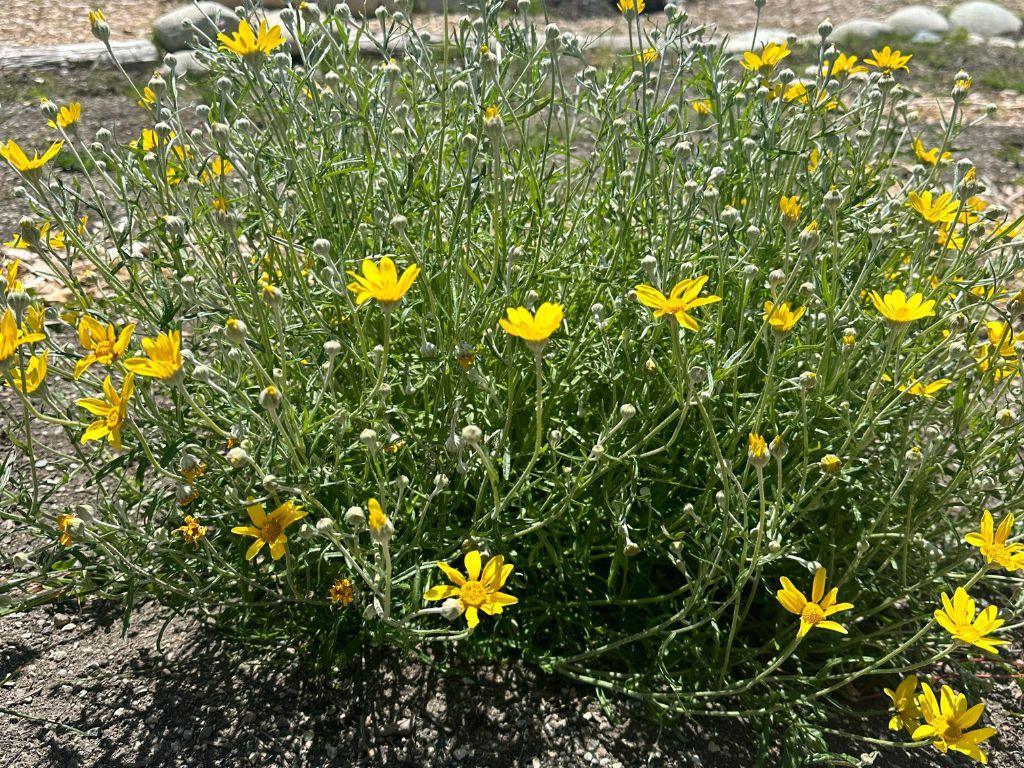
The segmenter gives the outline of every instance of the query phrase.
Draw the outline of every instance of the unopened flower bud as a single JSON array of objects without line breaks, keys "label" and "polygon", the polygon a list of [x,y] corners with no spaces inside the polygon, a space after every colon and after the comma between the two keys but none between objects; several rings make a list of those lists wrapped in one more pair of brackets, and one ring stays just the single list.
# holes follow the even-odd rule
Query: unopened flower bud
[{"label": "unopened flower bud", "polygon": [[350,506],[346,512],[344,518],[345,522],[350,528],[357,529],[362,527],[365,523],[365,512],[360,506]]},{"label": "unopened flower bud", "polygon": [[239,468],[247,464],[249,459],[247,451],[243,447],[237,446],[228,451],[226,457],[228,464],[235,468]]},{"label": "unopened flower bud", "polygon": [[378,434],[373,428],[366,428],[359,434],[359,439],[363,444],[371,453],[376,452],[379,445],[378,440]]},{"label": "unopened flower bud", "polygon": [[245,341],[247,330],[245,323],[241,320],[236,318],[230,318],[226,321],[225,328],[225,336],[232,344],[242,345]]}]

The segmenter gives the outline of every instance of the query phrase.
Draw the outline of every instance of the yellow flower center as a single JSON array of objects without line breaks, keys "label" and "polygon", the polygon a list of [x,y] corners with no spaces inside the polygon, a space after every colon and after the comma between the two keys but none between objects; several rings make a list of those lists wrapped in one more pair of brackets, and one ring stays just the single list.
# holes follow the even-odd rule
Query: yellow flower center
[{"label": "yellow flower center", "polygon": [[108,341],[102,341],[97,344],[94,349],[94,354],[99,361],[105,364],[109,364],[113,359],[115,355],[113,342]]},{"label": "yellow flower center", "polygon": [[825,619],[824,612],[818,603],[810,602],[806,604],[801,613],[801,618],[806,622],[810,624],[815,625],[819,623]]},{"label": "yellow flower center", "polygon": [[466,606],[479,607],[486,603],[488,594],[483,584],[479,581],[474,580],[467,582],[460,590],[460,599]]},{"label": "yellow flower center", "polygon": [[113,408],[106,416],[106,426],[112,430],[119,428],[121,425],[121,415],[117,408]]},{"label": "yellow flower center", "polygon": [[279,521],[274,519],[267,519],[261,530],[261,538],[268,544],[272,544],[281,536],[283,529]]}]

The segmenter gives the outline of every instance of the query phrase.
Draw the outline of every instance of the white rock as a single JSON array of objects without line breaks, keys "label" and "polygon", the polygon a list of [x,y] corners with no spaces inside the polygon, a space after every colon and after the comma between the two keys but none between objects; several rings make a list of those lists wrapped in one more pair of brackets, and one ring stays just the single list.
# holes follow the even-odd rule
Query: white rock
[{"label": "white rock", "polygon": [[934,32],[926,31],[921,31],[914,34],[912,38],[912,42],[918,44],[934,44],[942,41],[942,35]]},{"label": "white rock", "polygon": [[895,12],[886,18],[885,22],[892,28],[893,32],[901,35],[912,36],[920,32],[943,34],[949,30],[950,24],[942,14],[932,8],[921,5],[910,5]]},{"label": "white rock", "polygon": [[1012,48],[1016,47],[1016,42],[1014,39],[1006,37],[994,37],[986,41],[990,47]]},{"label": "white rock", "polygon": [[868,19],[856,19],[839,24],[835,27],[829,40],[841,44],[846,44],[863,41],[869,41],[892,33],[892,28],[886,23]]},{"label": "white rock", "polygon": [[753,29],[736,33],[730,34],[723,50],[728,54],[737,54],[747,51],[758,51],[766,44],[770,42],[780,44],[786,41],[791,35],[790,31],[774,28],[759,28],[755,38]]},{"label": "white rock", "polygon": [[1017,15],[995,3],[984,0],[973,0],[956,6],[950,14],[950,20],[953,26],[982,36],[986,38],[1000,36],[1015,36],[1021,29],[1023,23]]}]

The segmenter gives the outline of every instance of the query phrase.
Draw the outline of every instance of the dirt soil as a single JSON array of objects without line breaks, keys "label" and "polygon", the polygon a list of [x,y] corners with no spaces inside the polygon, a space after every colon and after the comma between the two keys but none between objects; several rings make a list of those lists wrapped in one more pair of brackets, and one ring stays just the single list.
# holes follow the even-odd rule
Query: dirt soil
[{"label": "dirt soil", "polygon": [[[740,721],[703,720],[661,725],[629,702],[600,702],[593,691],[515,664],[472,665],[454,653],[431,664],[397,651],[372,648],[356,667],[316,676],[286,647],[254,649],[237,645],[185,618],[171,618],[149,603],[136,610],[126,634],[122,634],[122,606],[108,602],[43,607],[0,619],[0,768],[94,768],[236,766],[527,767],[607,766],[613,768],[752,767],[761,734]],[[31,147],[50,139],[37,105],[41,94],[63,103],[75,97],[83,102],[83,136],[107,125],[125,142],[142,128],[144,113],[134,108],[123,85],[107,70],[96,71],[8,73],[0,81],[0,140],[12,135]],[[1020,196],[1024,143],[1024,99],[1001,78],[1023,71],[1017,52],[959,52],[931,60],[923,56],[915,75],[923,83],[948,82],[966,56],[974,62],[977,110],[990,100],[1008,105],[996,120],[973,128],[962,151],[971,156],[994,188],[989,197]],[[992,665],[986,720],[1001,731],[991,742],[991,764],[1000,768],[1024,768],[1023,702],[1020,689],[1022,643],[1019,633],[1004,665]],[[872,764],[889,768],[968,765],[966,759],[925,750],[884,750]],[[17,180],[7,167],[0,168],[0,241],[7,239],[23,212],[12,192]],[[11,576],[11,557],[29,544],[7,523],[0,523],[0,579]],[[884,715],[832,726],[878,738],[890,738]],[[933,96],[922,96],[919,108],[928,121],[939,119]],[[835,743],[857,753],[873,749],[853,742]],[[876,696],[863,705],[882,711],[886,702]],[[980,74],[989,73],[1000,89],[985,86]],[[44,482],[58,482],[48,467],[41,467]],[[0,426],[0,458],[9,450]]]}]

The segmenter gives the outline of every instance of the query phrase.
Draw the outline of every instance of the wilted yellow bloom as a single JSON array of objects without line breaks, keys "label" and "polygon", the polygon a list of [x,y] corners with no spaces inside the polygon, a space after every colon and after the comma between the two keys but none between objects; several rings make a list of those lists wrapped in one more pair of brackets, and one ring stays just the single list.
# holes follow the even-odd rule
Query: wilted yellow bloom
[{"label": "wilted yellow bloom", "polygon": [[934,308],[935,300],[924,300],[922,293],[915,293],[909,297],[901,290],[897,289],[882,296],[876,291],[871,291],[870,296],[877,311],[890,322],[900,325],[935,315]]},{"label": "wilted yellow bloom", "polygon": [[66,129],[72,126],[78,122],[81,116],[81,104],[78,102],[73,102],[65,106],[61,107],[55,120],[48,121],[48,126],[54,129]]},{"label": "wilted yellow bloom", "polygon": [[762,47],[760,54],[750,51],[745,52],[741,61],[741,66],[749,71],[759,71],[766,74],[776,67],[781,61],[791,54],[787,43],[778,44],[770,41]]},{"label": "wilted yellow bloom", "polygon": [[499,319],[499,325],[511,336],[521,338],[534,349],[543,346],[554,332],[558,330],[562,323],[564,314],[562,304],[544,301],[534,314],[524,307],[509,307],[506,311],[507,317]]},{"label": "wilted yellow bloom", "polygon": [[134,323],[126,325],[119,333],[111,323],[104,326],[89,315],[82,315],[78,328],[78,335],[81,346],[90,353],[77,362],[74,371],[74,378],[77,379],[96,362],[107,366],[121,357],[131,340],[135,327]]},{"label": "wilted yellow bloom", "polygon": [[966,697],[947,686],[942,686],[940,702],[927,683],[922,683],[922,692],[918,702],[925,724],[916,728],[910,738],[915,740],[930,739],[936,749],[943,753],[951,750],[968,756],[980,763],[987,763],[987,757],[978,746],[997,732],[994,728],[984,727],[969,731],[978,721],[984,712],[983,702],[968,708]]},{"label": "wilted yellow bloom", "polygon": [[917,701],[918,678],[914,675],[910,675],[899,684],[895,690],[884,688],[884,693],[892,700],[894,714],[889,723],[889,729],[898,732],[901,728],[912,734],[920,724],[921,713]]},{"label": "wilted yellow bloom", "polygon": [[802,209],[799,196],[794,195],[789,197],[783,196],[779,198],[779,209],[784,221],[791,223],[796,221],[799,217]]},{"label": "wilted yellow bloom", "polygon": [[139,375],[166,380],[176,378],[182,369],[181,345],[180,331],[171,331],[167,333],[161,333],[155,338],[142,338],[142,345],[147,357],[141,358],[129,358],[124,361],[125,368]]},{"label": "wilted yellow bloom", "polygon": [[840,53],[833,65],[827,60],[822,64],[821,72],[823,77],[829,76],[830,71],[832,77],[837,77],[841,75],[850,75],[864,73],[868,71],[867,67],[857,64],[858,58],[856,55],[848,55]]},{"label": "wilted yellow bloom", "polygon": [[17,326],[14,312],[8,307],[0,318],[0,364],[12,357],[19,346],[45,340],[45,335],[41,333],[26,333]]},{"label": "wilted yellow bloom", "polygon": [[360,306],[371,299],[377,300],[385,311],[389,311],[402,300],[421,271],[419,266],[414,264],[407,267],[399,279],[394,261],[389,256],[383,256],[378,264],[371,259],[364,259],[361,266],[362,276],[353,271],[347,273],[355,280],[346,287],[356,295],[356,304]]},{"label": "wilted yellow bloom", "polygon": [[453,584],[449,585],[437,585],[428,590],[423,596],[424,600],[435,601],[458,597],[460,613],[464,613],[469,627],[474,628],[479,622],[479,610],[491,616],[502,613],[504,607],[516,604],[518,598],[498,591],[503,587],[515,567],[511,564],[505,564],[503,555],[492,557],[482,569],[480,551],[474,550],[467,553],[464,558],[465,576],[456,569],[440,561],[437,565]]},{"label": "wilted yellow bloom", "polygon": [[672,315],[682,327],[695,331],[699,329],[699,325],[690,313],[695,308],[721,301],[721,297],[714,295],[698,296],[709,278],[705,275],[692,279],[686,279],[676,283],[667,297],[660,291],[649,285],[636,285],[637,300],[642,304],[654,310],[654,318]]},{"label": "wilted yellow bloom", "polygon": [[193,545],[198,548],[200,541],[206,536],[207,530],[207,526],[202,525],[198,517],[190,515],[184,516],[184,524],[178,528],[174,529],[174,533],[181,533],[183,538],[184,543]]},{"label": "wilted yellow bloom", "polygon": [[73,543],[73,539],[71,535],[71,530],[82,521],[74,514],[64,513],[57,516],[55,523],[56,527],[60,534],[59,543],[63,546],[68,547]]},{"label": "wilted yellow bloom", "polygon": [[271,557],[276,561],[284,555],[286,550],[287,537],[284,531],[291,524],[305,517],[307,513],[296,503],[289,500],[280,505],[268,515],[262,504],[251,504],[246,507],[252,526],[240,526],[232,528],[232,533],[253,537],[255,540],[246,551],[246,560],[252,560],[265,545],[269,546]]},{"label": "wilted yellow bloom", "polygon": [[339,603],[344,606],[350,605],[354,599],[354,589],[351,581],[346,578],[336,580],[329,590],[330,598],[333,603]]},{"label": "wilted yellow bloom", "polygon": [[801,317],[805,314],[806,306],[792,309],[787,301],[776,307],[771,301],[765,301],[764,306],[764,319],[771,327],[773,331],[779,334],[785,334],[792,330]]},{"label": "wilted yellow bloom", "polygon": [[940,162],[945,162],[951,160],[953,156],[951,152],[942,152],[940,156],[940,149],[936,147],[928,150],[920,139],[914,139],[913,146],[916,158],[920,163],[931,166],[935,166]]},{"label": "wilted yellow bloom", "polygon": [[783,588],[776,593],[777,599],[786,610],[800,617],[800,625],[796,637],[803,637],[813,628],[827,629],[847,635],[846,628],[827,617],[854,608],[851,603],[836,603],[838,588],[832,588],[826,595],[826,568],[818,567],[813,580],[811,601],[807,600],[803,593],[796,589],[787,577],[779,578]]},{"label": "wilted yellow bloom", "polygon": [[1015,522],[1015,516],[1008,512],[995,530],[993,515],[987,509],[983,514],[979,530],[966,534],[965,541],[971,545],[978,548],[987,563],[997,565],[1009,571],[1024,570],[1024,543],[1007,543]]},{"label": "wilted yellow bloom", "polygon": [[992,653],[998,653],[998,645],[1007,644],[1007,640],[990,637],[989,635],[1001,627],[1006,622],[998,617],[998,609],[993,604],[987,607],[976,617],[976,604],[963,587],[958,587],[955,591],[952,601],[944,591],[941,596],[943,608],[934,612],[935,620],[957,640],[975,646]]},{"label": "wilted yellow bloom", "polygon": [[0,155],[17,171],[25,175],[35,175],[51,160],[59,153],[63,145],[63,140],[53,142],[50,146],[41,156],[35,151],[30,159],[21,148],[13,139],[9,139],[6,144],[0,144]]},{"label": "wilted yellow bloom", "polygon": [[886,46],[880,51],[872,49],[872,58],[865,59],[865,63],[887,73],[891,74],[901,69],[909,72],[909,69],[906,65],[912,57],[912,54],[903,55],[900,50],[893,50],[888,46]]},{"label": "wilted yellow bloom", "polygon": [[217,39],[221,44],[220,49],[233,53],[244,58],[268,54],[285,43],[280,26],[269,27],[266,19],[261,20],[258,29],[255,35],[248,21],[242,19],[239,24],[238,30],[230,36],[224,33],[219,33]]},{"label": "wilted yellow bloom", "polygon": [[125,376],[120,393],[115,389],[109,375],[105,379],[103,385],[105,399],[85,398],[77,400],[76,404],[99,418],[88,427],[81,438],[82,444],[106,438],[115,449],[122,448],[121,431],[126,419],[128,403],[134,392],[134,374],[130,373]]},{"label": "wilted yellow bloom", "polygon": [[8,374],[12,383],[18,390],[28,394],[35,392],[42,384],[47,374],[48,368],[48,359],[49,351],[45,351],[40,355],[34,355],[30,357],[24,371],[18,368],[12,368]]}]

